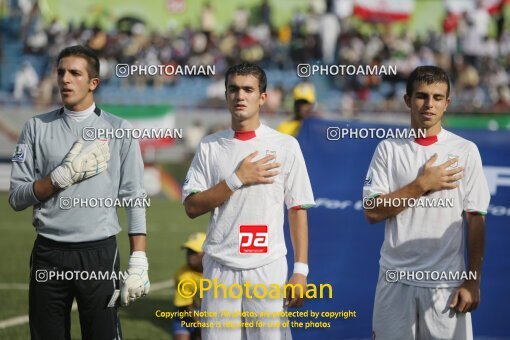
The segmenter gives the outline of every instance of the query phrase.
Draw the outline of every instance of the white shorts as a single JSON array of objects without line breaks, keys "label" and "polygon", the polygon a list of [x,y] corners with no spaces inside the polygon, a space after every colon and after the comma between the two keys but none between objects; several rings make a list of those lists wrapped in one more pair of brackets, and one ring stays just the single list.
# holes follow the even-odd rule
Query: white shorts
[{"label": "white shorts", "polygon": [[[275,284],[280,286],[286,283],[287,277],[287,262],[285,256],[269,264],[255,269],[243,270],[233,269],[221,264],[205,253],[203,260],[203,278],[212,280],[217,279],[219,283],[227,285],[238,284],[243,285],[248,281],[252,286],[261,283],[266,285]],[[253,298],[244,297],[240,298],[223,298],[222,290],[218,290],[219,294],[215,297],[212,290],[206,291],[202,300],[201,311],[217,312],[220,317],[225,311],[230,313],[239,312],[284,312],[283,299],[275,299],[269,298],[261,299],[255,298],[253,293],[249,293]],[[246,339],[269,340],[292,339],[289,327],[236,327],[232,328],[226,327],[212,327],[210,328],[202,328],[202,340],[237,340]],[[228,317],[224,317],[204,319],[203,322],[231,322],[235,324],[243,321],[256,323],[258,319],[266,325],[285,322],[288,318],[256,318]]]},{"label": "white shorts", "polygon": [[418,339],[438,339],[469,340],[473,339],[470,313],[454,313],[449,306],[455,288],[435,288],[414,286],[397,282],[387,282],[385,278],[385,272],[381,269],[376,290],[373,317],[373,339],[379,340]]}]

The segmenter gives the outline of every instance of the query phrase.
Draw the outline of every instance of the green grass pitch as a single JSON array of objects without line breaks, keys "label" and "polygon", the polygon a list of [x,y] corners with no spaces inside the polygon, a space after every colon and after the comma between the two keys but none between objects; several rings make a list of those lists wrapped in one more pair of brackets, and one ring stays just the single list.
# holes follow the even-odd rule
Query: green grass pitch
[{"label": "green grass pitch", "polygon": [[[2,304],[0,311],[0,321],[28,314],[28,291],[22,287],[10,288],[5,284],[29,284],[29,262],[30,254],[36,235],[35,231],[31,224],[32,214],[31,208],[21,212],[14,212],[8,204],[8,194],[0,193],[0,250],[1,254],[0,269],[0,300]],[[151,206],[147,210],[148,247],[147,254],[149,261],[149,276],[152,284],[172,279],[177,268],[184,263],[184,252],[179,248],[190,233],[198,231],[205,231],[207,223],[208,216],[203,216],[194,220],[188,218],[181,203],[158,198],[151,198]],[[126,308],[121,308],[121,320],[123,339],[169,339],[171,326],[170,320],[159,319],[154,316],[156,310],[171,310],[172,289],[164,289],[153,292]],[[121,255],[121,269],[125,270],[129,251],[129,244],[126,228],[126,220],[124,211],[118,211],[119,218],[123,231],[117,236],[117,240]],[[28,323],[21,325],[0,329],[0,339],[26,339],[30,338]],[[72,339],[81,339],[79,321],[77,311],[72,311]]]}]

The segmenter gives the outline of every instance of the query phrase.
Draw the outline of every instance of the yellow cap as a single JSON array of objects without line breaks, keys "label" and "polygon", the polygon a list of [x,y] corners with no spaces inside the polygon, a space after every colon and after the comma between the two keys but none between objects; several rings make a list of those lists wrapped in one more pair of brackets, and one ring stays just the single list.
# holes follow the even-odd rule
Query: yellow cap
[{"label": "yellow cap", "polygon": [[314,85],[308,82],[304,82],[299,84],[293,89],[293,95],[294,101],[301,100],[305,100],[309,102],[310,103],[315,103],[315,92]]},{"label": "yellow cap", "polygon": [[199,232],[190,235],[187,240],[182,246],[182,248],[187,248],[192,250],[196,252],[203,252],[203,251],[202,247],[206,237],[206,233]]}]

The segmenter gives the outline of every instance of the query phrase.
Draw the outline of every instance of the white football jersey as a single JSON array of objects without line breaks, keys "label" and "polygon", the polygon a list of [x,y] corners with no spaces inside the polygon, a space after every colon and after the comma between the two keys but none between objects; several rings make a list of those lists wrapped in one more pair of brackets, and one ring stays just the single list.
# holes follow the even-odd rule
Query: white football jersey
[{"label": "white football jersey", "polygon": [[207,231],[207,236],[203,246],[204,252],[226,266],[241,269],[251,269],[265,265],[286,255],[286,249],[283,230],[284,218],[284,205],[288,208],[306,208],[315,205],[310,182],[302,153],[297,140],[261,124],[257,130],[242,134],[242,138],[236,138],[232,128],[205,137],[200,143],[187,175],[183,189],[183,201],[191,194],[209,189],[227,178],[236,170],[243,159],[255,151],[259,151],[253,162],[270,154],[276,155],[276,162],[280,163],[279,173],[272,184],[261,184],[243,187],[233,193],[229,199],[212,211]]},{"label": "white football jersey", "polygon": [[[382,141],[377,147],[370,165],[363,190],[363,198],[372,197],[393,192],[412,182],[421,174],[424,165],[436,152],[438,157],[434,165],[439,165],[457,156],[459,161],[450,167],[464,166],[463,177],[455,189],[437,191],[421,197],[422,203],[412,208],[407,208],[396,216],[386,220],[384,242],[381,249],[380,266],[385,269],[413,272],[422,271],[436,271],[440,274],[451,272],[461,273],[465,270],[464,255],[464,243],[463,212],[486,215],[490,199],[489,189],[483,171],[480,154],[475,144],[442,128],[437,137],[437,141],[429,145],[421,145],[412,139],[390,139]],[[448,280],[402,280],[407,283],[427,287],[447,287],[458,286],[463,280],[454,280],[449,275]]]}]

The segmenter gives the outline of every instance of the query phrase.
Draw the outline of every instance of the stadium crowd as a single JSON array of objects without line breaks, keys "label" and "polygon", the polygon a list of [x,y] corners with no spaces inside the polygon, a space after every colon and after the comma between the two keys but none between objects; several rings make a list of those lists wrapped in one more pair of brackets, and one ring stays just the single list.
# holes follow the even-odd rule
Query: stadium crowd
[{"label": "stadium crowd", "polygon": [[[171,86],[180,80],[177,76],[138,76],[122,81],[115,76],[115,65],[122,63],[130,64],[187,65],[215,65],[218,88],[221,84],[220,78],[228,66],[239,61],[255,62],[268,70],[295,70],[297,64],[397,65],[397,76],[330,76],[327,80],[329,87],[337,90],[343,101],[339,111],[352,109],[352,103],[356,102],[357,109],[367,111],[396,111],[402,109],[401,92],[409,72],[419,65],[437,65],[446,70],[452,79],[454,100],[451,107],[456,111],[481,112],[507,112],[510,108],[509,66],[510,62],[510,32],[506,29],[503,13],[491,17],[483,7],[459,16],[446,12],[441,31],[432,31],[419,36],[408,30],[397,32],[390,25],[374,24],[367,34],[361,34],[358,22],[351,16],[341,18],[336,14],[334,2],[324,0],[312,1],[308,11],[296,11],[288,23],[278,27],[273,24],[274,13],[269,1],[264,0],[255,8],[237,7],[230,27],[222,32],[216,31],[218,4],[205,4],[201,11],[199,28],[187,25],[181,30],[170,29],[160,32],[150,32],[144,22],[135,18],[126,18],[113,29],[106,31],[99,26],[73,25],[55,19],[45,25],[36,3],[24,18],[19,34],[24,44],[23,55],[38,58],[43,66],[35,70],[29,61],[21,62],[11,89],[17,102],[29,97],[38,103],[47,104],[58,98],[54,79],[56,53],[66,46],[84,43],[99,54],[101,65],[101,78],[104,85],[151,87]],[[271,84],[278,98],[267,111],[279,112],[286,96],[290,96],[291,89]],[[497,28],[492,35],[489,30],[491,19]]]}]

